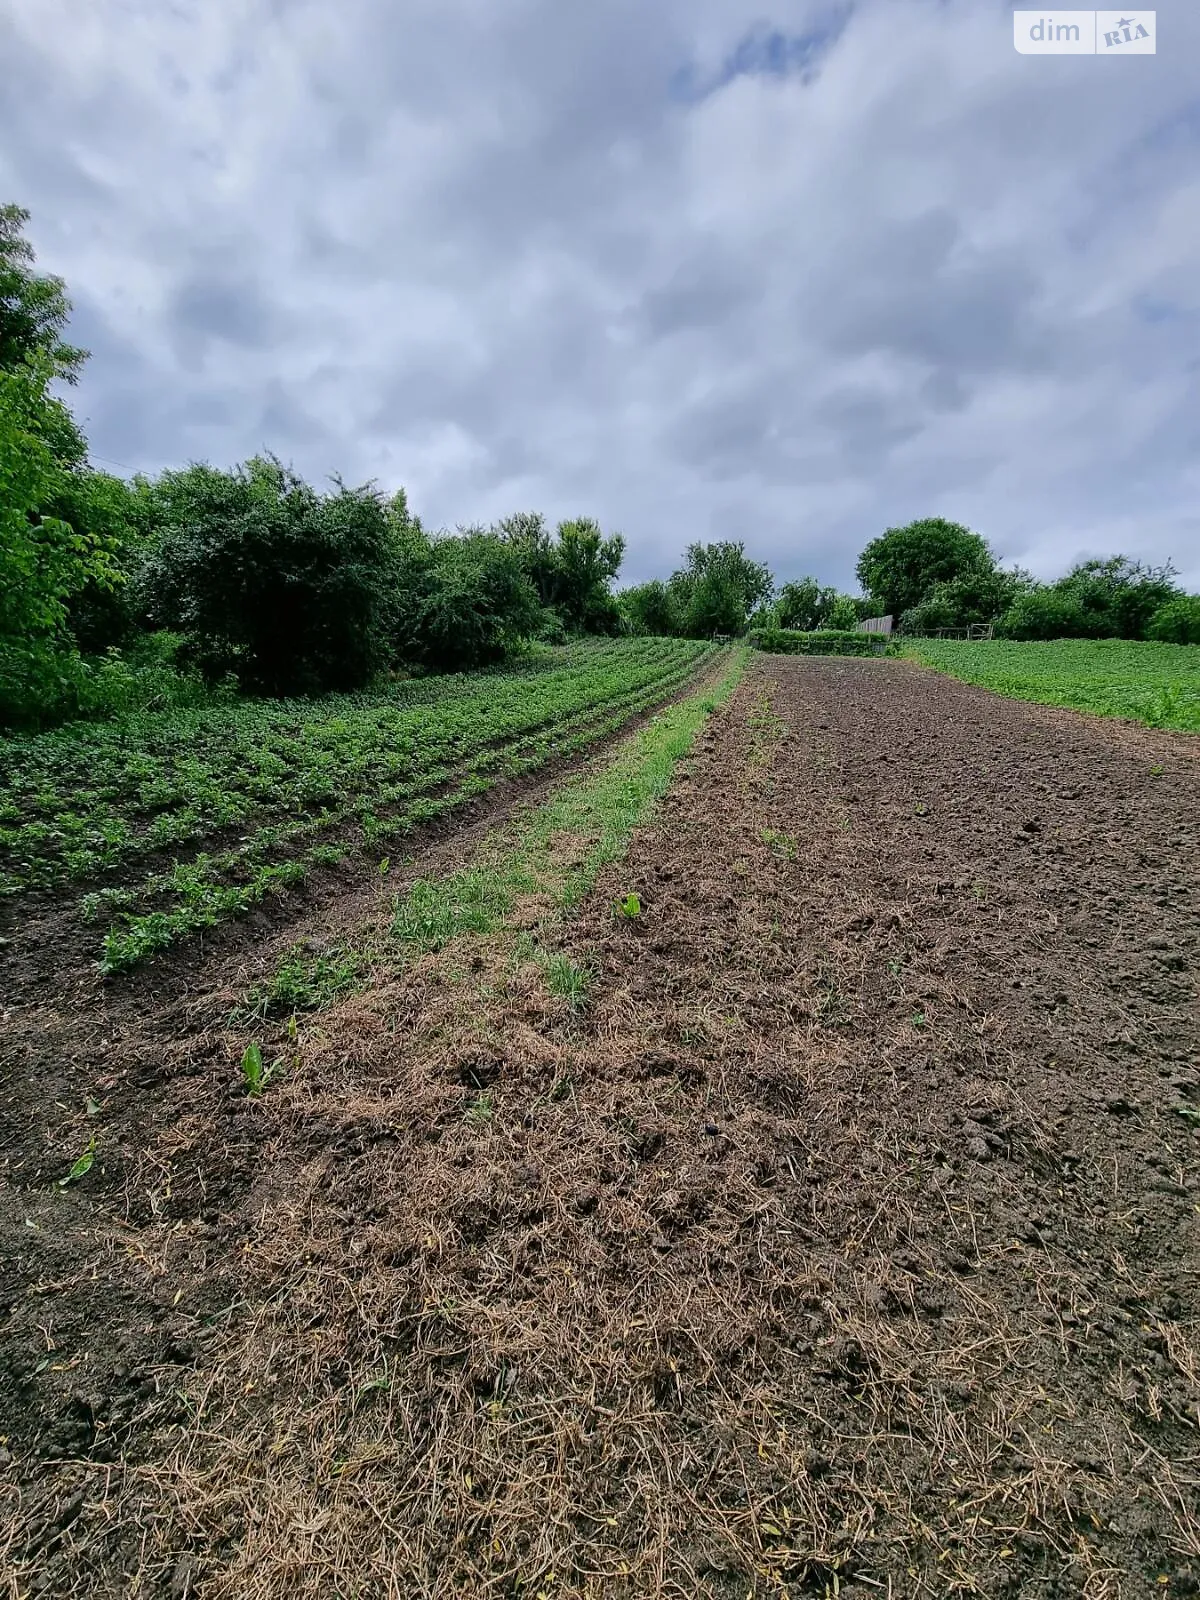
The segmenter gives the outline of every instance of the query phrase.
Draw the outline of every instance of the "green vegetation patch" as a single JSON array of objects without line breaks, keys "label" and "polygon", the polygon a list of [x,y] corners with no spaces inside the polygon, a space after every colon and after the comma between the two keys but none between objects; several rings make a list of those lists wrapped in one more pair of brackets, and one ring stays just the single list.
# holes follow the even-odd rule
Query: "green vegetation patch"
[{"label": "green vegetation patch", "polygon": [[[737,647],[721,680],[711,691],[697,693],[654,716],[602,771],[563,789],[537,811],[521,829],[498,832],[471,868],[441,880],[418,880],[396,903],[394,934],[407,945],[433,950],[462,933],[490,933],[504,926],[523,897],[547,897],[556,909],[574,905],[591,889],[604,866],[623,855],[631,835],[667,788],[677,762],[685,755],[704,719],[730,696],[744,669],[747,650]],[[561,966],[549,972],[551,986],[576,1003],[586,992],[585,976]]]},{"label": "green vegetation patch", "polygon": [[118,972],[195,931],[212,927],[356,851],[383,846],[506,780],[588,747],[681,689],[715,647],[700,641],[643,638],[590,642],[547,652],[518,670],[403,682],[382,693],[337,695],[314,700],[246,701],[65,728],[51,733],[0,740],[0,896],[87,878],[94,884],[79,902],[82,920],[107,923],[101,970]]},{"label": "green vegetation patch", "polygon": [[904,653],[938,671],[1013,698],[1078,709],[1099,715],[1130,718],[1151,727],[1200,732],[1200,646],[1109,639],[1095,640],[1066,639],[1048,642],[988,641],[974,642],[921,639],[906,643]]},{"label": "green vegetation patch", "polygon": [[867,656],[888,654],[889,644],[887,636],[853,630],[829,629],[806,631],[783,629],[763,629],[750,632],[749,641],[753,647],[766,653],[780,654],[835,655]]},{"label": "green vegetation patch", "polygon": [[367,962],[363,953],[347,945],[336,944],[319,951],[297,946],[288,952],[270,977],[252,988],[243,1007],[239,1008],[238,1017],[285,1018],[298,1012],[318,1010],[327,1006],[340,996],[360,987],[366,976]]}]

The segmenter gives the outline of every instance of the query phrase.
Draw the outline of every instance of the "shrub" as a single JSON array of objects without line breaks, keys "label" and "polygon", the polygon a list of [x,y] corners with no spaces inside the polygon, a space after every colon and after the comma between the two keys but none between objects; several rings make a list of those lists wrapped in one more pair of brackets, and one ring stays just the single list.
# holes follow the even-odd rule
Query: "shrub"
[{"label": "shrub", "polygon": [[1168,643],[1200,645],[1200,595],[1181,595],[1162,604],[1154,611],[1146,628],[1147,639]]},{"label": "shrub", "polygon": [[752,632],[748,637],[752,646],[767,653],[825,655],[855,655],[864,656],[887,653],[893,649],[885,636],[849,630],[815,630],[807,632],[781,629],[765,629]]},{"label": "shrub", "polygon": [[1068,637],[1140,639],[1146,637],[1151,618],[1161,609],[1179,597],[1171,567],[1151,568],[1120,555],[1103,560],[1082,562],[1054,584],[1036,587],[1019,596],[1001,618],[997,630],[1000,636],[1023,640],[1045,640]]},{"label": "shrub", "polygon": [[369,488],[348,489],[339,481],[333,494],[320,495],[273,458],[257,458],[229,473],[203,464],[164,474],[149,490],[151,513],[161,529],[140,579],[150,619],[185,636],[185,655],[212,681],[232,671],[245,689],[271,694],[313,693],[360,687],[386,662],[390,647],[389,624],[399,557],[397,534],[381,497]]},{"label": "shrub", "polygon": [[555,613],[548,616],[511,545],[492,534],[478,529],[433,540],[412,603],[416,610],[406,620],[405,656],[430,672],[466,671],[504,661],[524,640],[544,629],[561,638],[566,633]]},{"label": "shrub", "polygon": [[682,621],[672,590],[662,580],[652,580],[626,589],[618,596],[618,603],[625,618],[630,632],[640,635],[665,636],[678,636],[682,630]]},{"label": "shrub", "polygon": [[1018,597],[998,621],[995,631],[998,637],[1025,641],[1087,636],[1088,623],[1079,597],[1056,585],[1034,589]]}]

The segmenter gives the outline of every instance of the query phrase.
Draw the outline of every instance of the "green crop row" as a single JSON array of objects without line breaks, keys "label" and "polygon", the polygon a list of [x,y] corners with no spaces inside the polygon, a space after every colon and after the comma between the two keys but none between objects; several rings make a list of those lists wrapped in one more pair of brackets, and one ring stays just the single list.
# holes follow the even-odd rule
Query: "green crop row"
[{"label": "green crop row", "polygon": [[401,837],[501,782],[578,751],[672,696],[714,648],[691,640],[633,639],[593,642],[553,652],[516,671],[399,683],[382,693],[288,702],[246,702],[0,741],[0,893],[11,895],[76,879],[92,880],[78,905],[84,922],[107,924],[101,960],[103,971],[120,971],[188,935],[246,911],[320,868]]},{"label": "green crop row", "polygon": [[1077,709],[1099,715],[1130,718],[1152,727],[1200,732],[1200,646],[1117,640],[1064,640],[1044,642],[992,641],[974,642],[918,639],[905,643],[905,653],[939,671],[1009,697]]},{"label": "green crop row", "polygon": [[500,745],[560,721],[583,703],[601,705],[695,660],[704,647],[679,641],[635,640],[582,645],[518,672],[406,682],[379,696],[338,696],[319,701],[249,702],[59,731],[36,738],[0,741],[0,895],[75,878],[96,877],[137,858],[202,845],[216,833],[251,835],[263,827],[326,809],[344,810],[356,797],[370,801],[391,786],[439,769],[448,773],[487,743]]}]

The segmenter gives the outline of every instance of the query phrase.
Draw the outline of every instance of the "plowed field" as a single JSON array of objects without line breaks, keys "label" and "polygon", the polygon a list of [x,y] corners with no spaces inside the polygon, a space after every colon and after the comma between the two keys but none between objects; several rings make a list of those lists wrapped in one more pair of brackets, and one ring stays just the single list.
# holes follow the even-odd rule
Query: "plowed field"
[{"label": "plowed field", "polygon": [[[283,946],[199,958],[187,979],[76,983],[7,1013],[3,1066],[17,1112],[4,1117],[0,1330],[0,1558],[13,1596],[278,1597],[936,1596],[1107,1597],[1200,1593],[1200,739],[1004,700],[901,660],[759,658],[704,726],[659,806],[574,907],[550,890],[521,894],[500,925],[449,934],[393,959],[391,883],[288,930],[360,948],[367,979],[298,1020],[227,1020]],[[481,826],[444,840],[405,870],[399,894],[492,858]],[[237,1066],[252,1039],[281,1070],[259,1096],[244,1094]],[[549,858],[567,873],[594,843],[583,826],[553,836]],[[59,1187],[94,1128],[95,1168]]]}]

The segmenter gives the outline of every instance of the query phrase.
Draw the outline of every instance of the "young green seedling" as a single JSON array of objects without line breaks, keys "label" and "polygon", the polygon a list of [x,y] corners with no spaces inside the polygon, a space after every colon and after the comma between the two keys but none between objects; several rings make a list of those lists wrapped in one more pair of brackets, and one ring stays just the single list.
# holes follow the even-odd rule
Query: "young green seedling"
[{"label": "young green seedling", "polygon": [[93,1166],[96,1147],[96,1138],[92,1135],[82,1155],[78,1158],[65,1176],[59,1180],[59,1187],[64,1188],[86,1175]]}]

